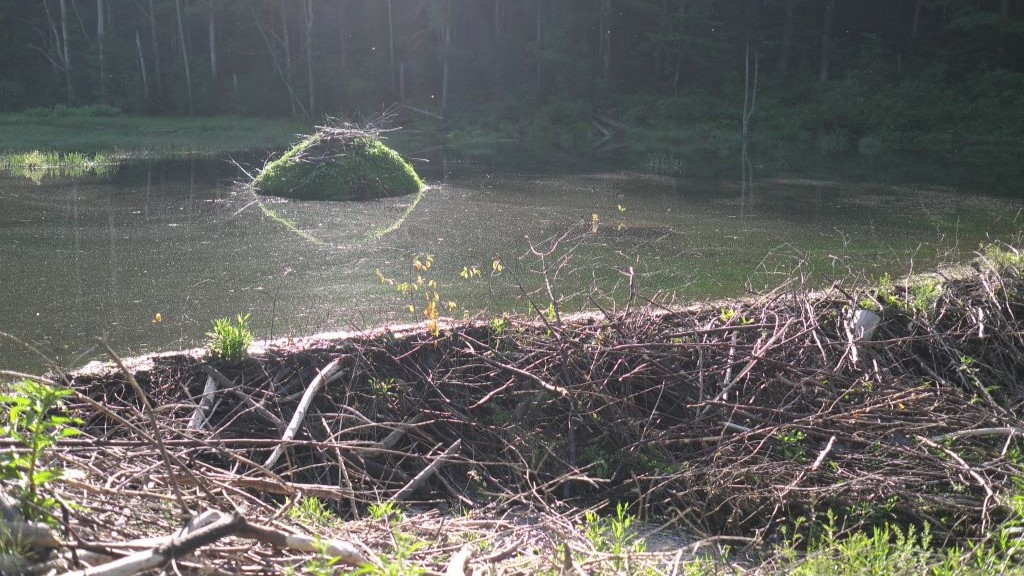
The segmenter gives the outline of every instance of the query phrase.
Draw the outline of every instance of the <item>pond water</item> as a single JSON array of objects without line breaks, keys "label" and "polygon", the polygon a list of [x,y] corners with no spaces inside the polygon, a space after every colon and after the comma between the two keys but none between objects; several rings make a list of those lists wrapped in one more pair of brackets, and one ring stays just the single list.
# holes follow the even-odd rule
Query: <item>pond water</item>
[{"label": "pond water", "polygon": [[[436,280],[442,303],[455,302],[451,316],[526,309],[522,293],[545,285],[539,270],[546,266],[554,295],[568,298],[566,308],[584,307],[589,296],[610,307],[607,295],[623,295],[630,284],[643,296],[672,292],[681,298],[717,298],[773,287],[795,272],[814,286],[851,275],[899,274],[969,257],[983,240],[1010,239],[1024,228],[1024,203],[1019,196],[988,196],[970,188],[859,182],[790,176],[757,179],[751,191],[736,181],[691,180],[631,172],[548,175],[492,174],[473,171],[436,181],[422,196],[363,202],[329,203],[262,199],[234,184],[240,171],[223,161],[136,162],[103,175],[36,179],[0,174],[0,331],[18,336],[58,362],[73,366],[99,356],[94,339],[104,333],[117,351],[128,355],[200,345],[214,318],[249,312],[257,337],[268,338],[420,320],[422,306],[389,286],[380,282],[378,273],[397,282]],[[11,341],[0,338],[0,368],[37,370],[41,363]],[[420,275],[411,268],[414,256],[432,254],[434,266]],[[459,273],[476,266],[481,275],[463,279]],[[500,257],[504,270],[494,275],[493,262]]]}]

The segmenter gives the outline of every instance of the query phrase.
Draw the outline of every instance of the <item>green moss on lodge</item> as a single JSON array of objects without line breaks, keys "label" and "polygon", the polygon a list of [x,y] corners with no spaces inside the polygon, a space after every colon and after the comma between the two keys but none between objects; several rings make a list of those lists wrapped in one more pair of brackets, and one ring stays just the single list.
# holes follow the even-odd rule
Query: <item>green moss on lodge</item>
[{"label": "green moss on lodge", "polygon": [[369,134],[326,134],[322,132],[312,136],[297,144],[282,156],[265,167],[254,181],[255,188],[262,193],[304,200],[354,200],[411,194],[420,191],[425,185],[408,162],[378,139]]}]

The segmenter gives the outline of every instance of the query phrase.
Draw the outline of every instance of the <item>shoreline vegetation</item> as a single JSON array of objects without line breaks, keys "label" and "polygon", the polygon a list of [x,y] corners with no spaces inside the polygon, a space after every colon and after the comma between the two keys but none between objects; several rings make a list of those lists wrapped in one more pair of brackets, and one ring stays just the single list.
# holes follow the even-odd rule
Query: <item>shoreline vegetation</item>
[{"label": "shoreline vegetation", "polygon": [[[209,355],[161,355],[130,369],[118,358],[104,370],[50,373],[4,397],[11,448],[25,464],[6,467],[5,500],[24,530],[38,530],[37,537],[5,548],[3,562],[71,569],[72,552],[98,566],[132,550],[143,555],[203,510],[240,511],[239,515],[199,515],[212,525],[155,552],[192,569],[327,575],[337,566],[362,564],[360,574],[572,574],[1019,574],[1024,521],[1023,390],[1019,384],[1024,364],[1024,254],[1009,246],[986,246],[968,273],[919,277],[904,285],[885,278],[869,289],[838,285],[813,294],[794,282],[759,297],[680,309],[636,296],[625,311],[570,318],[538,302],[535,317],[507,317],[376,333],[243,353],[247,317],[216,325]],[[241,551],[224,534],[260,542]],[[858,320],[875,314],[878,326]],[[58,542],[54,528],[72,536]]]},{"label": "shoreline vegetation", "polygon": [[75,155],[96,155],[114,161],[152,158],[161,159],[210,156],[286,147],[295,142],[298,134],[303,131],[304,123],[289,119],[224,116],[196,117],[144,116],[126,115],[116,108],[105,106],[89,106],[70,108],[59,105],[53,108],[36,108],[17,113],[0,113],[0,149],[6,158],[31,152],[60,157],[51,159],[63,164],[75,164]]}]

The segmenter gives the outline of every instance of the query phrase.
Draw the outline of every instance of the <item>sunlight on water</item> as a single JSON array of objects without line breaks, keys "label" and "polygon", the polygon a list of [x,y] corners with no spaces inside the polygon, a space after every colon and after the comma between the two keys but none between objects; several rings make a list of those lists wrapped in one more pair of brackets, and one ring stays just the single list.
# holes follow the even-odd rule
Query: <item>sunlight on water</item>
[{"label": "sunlight on water", "polygon": [[[232,184],[237,175],[220,162],[133,163],[103,177],[47,179],[38,184],[12,176],[0,181],[0,252],[5,288],[0,296],[0,330],[19,335],[64,363],[77,364],[95,355],[90,349],[94,336],[107,333],[117,349],[128,354],[198,345],[213,318],[252,312],[252,325],[262,339],[423,319],[406,311],[409,300],[378,281],[377,270],[390,279],[415,276],[410,264],[416,255],[434,254],[433,276],[457,317],[478,311],[526,310],[517,282],[530,289],[540,286],[540,260],[529,250],[549,248],[551,239],[563,238],[548,259],[557,296],[571,297],[566,307],[584,307],[593,290],[621,294],[631,282],[645,296],[664,290],[685,298],[716,298],[774,287],[794,273],[805,275],[812,286],[851,276],[901,272],[969,258],[982,240],[1010,238],[1024,228],[1023,201],[938,188],[840,182],[792,177],[758,181],[752,193],[743,195],[738,182],[706,182],[632,173],[534,176],[472,174],[435,184],[421,196],[365,202],[300,202],[261,198]],[[0,366],[27,368],[35,363],[10,343],[0,343]],[[461,269],[475,266],[487,273],[470,279],[459,278]],[[491,274],[496,257],[508,265],[500,274]]]}]

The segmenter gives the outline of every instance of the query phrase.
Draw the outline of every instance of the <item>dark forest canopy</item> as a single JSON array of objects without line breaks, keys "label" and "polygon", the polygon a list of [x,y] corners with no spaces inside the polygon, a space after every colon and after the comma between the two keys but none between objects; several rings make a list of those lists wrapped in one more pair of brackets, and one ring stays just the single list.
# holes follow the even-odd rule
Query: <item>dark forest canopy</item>
[{"label": "dark forest canopy", "polygon": [[134,114],[232,114],[318,118],[324,114],[365,119],[396,101],[454,122],[501,123],[511,134],[528,132],[523,119],[548,109],[542,124],[588,120],[596,110],[636,126],[675,128],[718,120],[732,132],[743,100],[745,53],[757,60],[762,94],[755,119],[763,130],[784,131],[796,122],[805,124],[804,141],[837,132],[855,145],[869,134],[881,142],[929,141],[922,133],[974,133],[960,140],[1018,138],[1015,111],[1024,108],[1024,0],[40,0],[0,0],[0,112],[40,106],[106,104]]},{"label": "dark forest canopy", "polygon": [[745,47],[759,54],[765,79],[793,75],[806,81],[840,79],[854,71],[894,81],[910,74],[956,83],[979,73],[1018,69],[1022,54],[1022,1],[1018,0],[47,0],[0,0],[0,70],[0,108],[10,110],[32,105],[107,103],[134,112],[187,113],[190,107],[196,113],[312,114],[370,109],[402,99],[462,110],[494,99],[562,96],[594,101],[618,92],[647,92],[660,95],[728,89],[739,81]]}]

